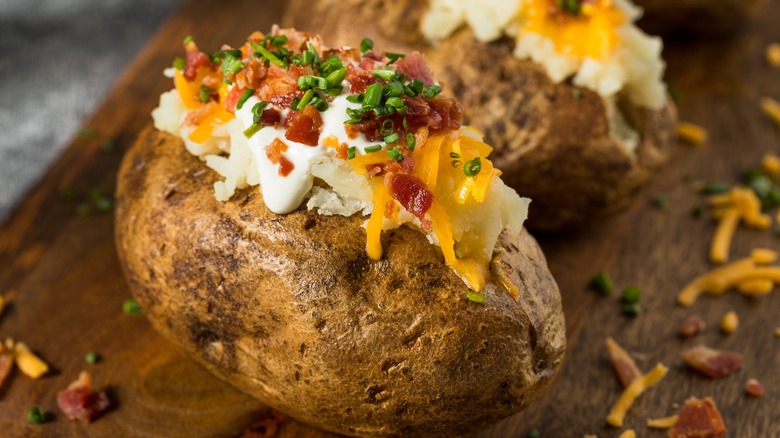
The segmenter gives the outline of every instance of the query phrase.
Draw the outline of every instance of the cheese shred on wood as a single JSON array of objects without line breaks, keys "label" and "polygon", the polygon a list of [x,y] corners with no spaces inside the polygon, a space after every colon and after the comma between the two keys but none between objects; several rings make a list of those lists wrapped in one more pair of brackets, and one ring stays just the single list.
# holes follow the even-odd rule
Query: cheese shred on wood
[{"label": "cheese shred on wood", "polygon": [[757,295],[768,294],[780,280],[780,266],[767,266],[768,264],[776,262],[778,258],[777,252],[767,249],[755,249],[751,252],[751,256],[720,267],[698,277],[681,290],[677,298],[679,303],[684,306],[689,307],[704,293],[719,295],[731,288],[736,287],[739,292],[748,295]]},{"label": "cheese shred on wood", "polygon": [[655,419],[648,419],[647,424],[648,427],[658,429],[668,429],[672,427],[677,423],[679,417],[677,414],[672,416]]},{"label": "cheese shred on wood", "polygon": [[14,360],[16,364],[23,373],[30,377],[37,379],[49,371],[49,368],[47,364],[32,352],[26,344],[22,342],[13,343],[14,356]]},{"label": "cheese shred on wood", "polygon": [[628,429],[626,430],[620,434],[618,438],[636,438],[636,432],[632,429]]},{"label": "cheese shred on wood", "polygon": [[713,210],[713,216],[719,221],[710,248],[710,260],[714,263],[723,263],[728,261],[731,244],[736,229],[740,222],[754,228],[763,229],[769,228],[772,222],[769,216],[761,212],[761,201],[752,190],[742,187],[734,187],[728,193],[709,197],[709,203]]},{"label": "cheese shred on wood", "polygon": [[662,379],[668,371],[667,367],[659,363],[649,372],[640,378],[633,381],[624,391],[618,400],[612,408],[607,418],[607,423],[615,427],[622,427],[625,415],[635,401],[645,390],[654,385]]},{"label": "cheese shred on wood", "polygon": [[678,138],[687,143],[694,145],[700,145],[707,141],[708,136],[708,132],[702,127],[692,123],[683,121],[678,123],[677,130],[677,134]]},{"label": "cheese shred on wood", "polygon": [[773,99],[768,97],[766,97],[761,100],[761,106],[764,111],[776,124],[780,125],[780,103]]}]

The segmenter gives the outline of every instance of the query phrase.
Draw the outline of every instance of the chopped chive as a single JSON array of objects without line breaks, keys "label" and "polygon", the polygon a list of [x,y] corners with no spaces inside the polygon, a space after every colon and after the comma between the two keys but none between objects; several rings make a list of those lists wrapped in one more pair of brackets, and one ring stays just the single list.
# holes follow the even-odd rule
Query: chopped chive
[{"label": "chopped chive", "polygon": [[93,352],[88,352],[85,356],[85,361],[90,364],[95,364],[100,360],[100,356],[97,353]]},{"label": "chopped chive", "polygon": [[398,97],[405,94],[404,86],[401,82],[395,81],[391,81],[383,86],[383,94],[388,97]]},{"label": "chopped chive", "polygon": [[95,129],[90,128],[86,127],[84,127],[80,129],[79,134],[80,137],[85,140],[89,140],[94,139],[97,135],[97,133]]},{"label": "chopped chive", "polygon": [[674,86],[670,85],[668,87],[668,93],[672,100],[675,104],[679,104],[682,94],[679,88],[678,88]]},{"label": "chopped chive", "polygon": [[479,156],[473,159],[468,161],[464,164],[464,172],[466,176],[472,177],[477,175],[481,170],[481,160]]},{"label": "chopped chive", "polygon": [[67,187],[63,189],[62,189],[60,193],[61,196],[65,199],[70,201],[74,200],[78,197],[78,193],[76,189],[72,187]]},{"label": "chopped chive", "polygon": [[614,289],[612,280],[606,271],[601,271],[595,275],[591,281],[591,286],[600,294],[606,296],[611,295]]},{"label": "chopped chive", "polygon": [[211,94],[215,93],[217,91],[213,88],[205,85],[201,85],[200,90],[199,99],[204,103],[208,103],[211,98]]},{"label": "chopped chive", "polygon": [[359,49],[361,53],[362,54],[373,49],[374,45],[374,44],[373,40],[367,37],[361,40],[360,44]]},{"label": "chopped chive", "polygon": [[414,151],[416,146],[416,137],[411,133],[407,133],[406,138],[407,147],[410,151]]},{"label": "chopped chive", "polygon": [[373,76],[386,81],[391,81],[396,78],[397,73],[396,71],[388,68],[382,68],[384,69],[373,70],[372,72]]},{"label": "chopped chive", "polygon": [[272,46],[277,47],[283,46],[283,45],[287,44],[289,38],[285,35],[278,35],[276,36],[266,37]]},{"label": "chopped chive", "polygon": [[394,127],[394,121],[391,119],[385,119],[382,123],[380,131],[380,134],[384,136],[390,135],[393,131]]},{"label": "chopped chive", "polygon": [[255,92],[256,91],[250,88],[247,88],[242,94],[237,103],[236,109],[238,110],[242,109],[242,108],[244,104],[250,97],[254,95]]},{"label": "chopped chive", "polygon": [[101,147],[104,151],[108,152],[112,152],[114,151],[116,147],[115,140],[111,138],[107,138],[101,143]]},{"label": "chopped chive", "polygon": [[386,102],[386,106],[396,108],[394,109],[398,110],[405,107],[405,104],[403,100],[399,97],[389,97]]},{"label": "chopped chive", "polygon": [[130,298],[123,301],[123,310],[125,314],[135,316],[141,315],[143,313],[141,308],[135,299]]},{"label": "chopped chive", "polygon": [[382,146],[380,145],[374,145],[372,146],[366,147],[364,148],[364,152],[369,153],[380,151],[382,148]]},{"label": "chopped chive", "polygon": [[424,98],[428,99],[432,99],[436,97],[442,90],[440,86],[438,85],[431,85],[430,87],[426,87],[423,91],[422,94]]},{"label": "chopped chive", "polygon": [[314,97],[315,93],[313,89],[308,89],[301,98],[297,105],[294,109],[301,111],[309,104],[313,97]]},{"label": "chopped chive", "polygon": [[381,84],[371,84],[366,88],[364,98],[362,104],[363,108],[369,107],[373,107],[378,106],[381,100],[383,88]]},{"label": "chopped chive", "polygon": [[467,291],[466,294],[467,297],[470,301],[481,304],[485,304],[486,300],[486,296],[483,294],[470,291]]},{"label": "chopped chive", "polygon": [[641,290],[636,286],[629,286],[624,289],[620,300],[626,304],[633,304],[638,302],[641,296]]},{"label": "chopped chive", "polygon": [[455,152],[450,152],[449,154],[450,158],[456,158],[454,159],[461,158],[460,154],[459,154]]},{"label": "chopped chive", "polygon": [[94,200],[95,206],[98,211],[105,212],[112,210],[114,206],[114,200],[107,196],[103,196]]},{"label": "chopped chive", "polygon": [[251,139],[254,135],[262,129],[263,129],[264,125],[256,124],[252,124],[251,126],[246,129],[243,133],[243,134],[247,139]]},{"label": "chopped chive", "polygon": [[387,52],[383,55],[386,57],[390,60],[389,64],[393,63],[399,59],[403,58],[407,55],[398,53]]},{"label": "chopped chive", "polygon": [[317,88],[323,90],[328,89],[328,83],[326,79],[321,77],[310,75],[306,75],[298,78],[297,84],[299,89],[303,90],[307,90],[313,88]]},{"label": "chopped chive", "polygon": [[527,438],[540,438],[541,434],[538,428],[533,428],[531,429],[530,429],[527,435]]},{"label": "chopped chive", "polygon": [[402,161],[404,157],[403,156],[400,152],[399,148],[398,147],[394,147],[388,150],[387,151],[388,156],[391,160],[398,161]]},{"label": "chopped chive", "polygon": [[345,78],[347,73],[347,69],[343,67],[339,69],[332,72],[328,75],[326,79],[327,83],[327,87],[330,89],[339,87],[339,94],[341,91],[341,85]]},{"label": "chopped chive", "polygon": [[638,303],[634,303],[632,304],[626,304],[622,307],[622,311],[624,315],[631,317],[635,317],[639,316],[642,312],[641,307]]},{"label": "chopped chive", "polygon": [[277,66],[288,70],[288,65],[282,61],[275,55],[265,48],[255,43],[250,43],[256,51],[255,55],[259,54],[263,58],[267,60]]},{"label": "chopped chive", "polygon": [[359,123],[364,118],[364,113],[362,109],[350,108],[346,108],[346,113],[351,118],[343,123],[348,124],[352,124]]},{"label": "chopped chive", "polygon": [[385,143],[390,144],[394,143],[398,141],[399,141],[399,134],[394,132],[389,135],[383,137]]},{"label": "chopped chive", "polygon": [[451,163],[452,167],[457,168],[461,166],[462,166],[462,162],[459,160],[452,160]]},{"label": "chopped chive", "polygon": [[652,206],[660,211],[664,212],[668,212],[670,209],[670,205],[667,197],[662,194],[657,194],[652,199]]},{"label": "chopped chive", "polygon": [[[424,88],[424,83],[418,79],[414,79],[410,82],[409,87],[414,93],[414,95],[418,95],[421,94]],[[413,97],[415,96],[410,96]]]},{"label": "chopped chive", "polygon": [[747,170],[743,176],[743,181],[755,194],[761,202],[763,209],[770,209],[780,204],[780,190],[768,175],[762,171],[758,170]]},{"label": "chopped chive", "polygon": [[29,424],[42,424],[46,422],[47,413],[39,406],[33,406],[28,410],[27,415],[27,420]]},{"label": "chopped chive", "polygon": [[189,35],[183,40],[183,44],[186,45],[193,41],[193,37],[190,35]]},{"label": "chopped chive", "polygon": [[347,96],[346,100],[351,103],[362,103],[364,96],[361,94],[353,94],[348,96]]},{"label": "chopped chive", "polygon": [[268,104],[265,100],[257,103],[252,107],[253,119],[253,124],[257,125],[261,123],[263,113]]},{"label": "chopped chive", "polygon": [[77,206],[76,212],[78,216],[85,216],[89,215],[91,211],[91,207],[89,204],[83,203]]},{"label": "chopped chive", "polygon": [[347,148],[347,159],[350,160],[355,158],[356,154],[356,147],[354,146]]},{"label": "chopped chive", "polygon": [[186,61],[184,58],[180,57],[176,57],[173,61],[172,66],[176,69],[181,71],[185,69],[186,65]]},{"label": "chopped chive", "polygon": [[728,184],[720,182],[714,182],[710,183],[706,183],[700,190],[701,195],[710,195],[721,194],[729,191],[730,187]]}]

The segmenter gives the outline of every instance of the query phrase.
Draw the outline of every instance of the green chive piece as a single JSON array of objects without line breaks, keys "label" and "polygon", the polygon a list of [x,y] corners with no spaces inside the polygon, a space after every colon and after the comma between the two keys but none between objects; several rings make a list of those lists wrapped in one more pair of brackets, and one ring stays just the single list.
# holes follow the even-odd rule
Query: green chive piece
[{"label": "green chive piece", "polygon": [[236,109],[238,110],[242,109],[242,108],[244,104],[250,97],[254,95],[255,91],[255,90],[248,88],[242,93],[242,94],[237,103]]},{"label": "green chive piece", "polygon": [[468,161],[464,164],[464,172],[466,176],[472,177],[477,175],[481,170],[481,160],[479,156],[473,159]]},{"label": "green chive piece", "polygon": [[297,83],[299,89],[303,90],[307,90],[313,88],[324,90],[328,89],[328,83],[326,79],[318,76],[307,75],[299,77]]},{"label": "green chive piece", "polygon": [[372,72],[373,76],[386,81],[391,81],[396,78],[397,73],[396,71],[388,68],[382,68],[384,69],[373,70]]},{"label": "green chive piece", "polygon": [[695,207],[691,210],[691,216],[695,219],[700,219],[704,212],[704,207],[700,205]]},{"label": "green chive piece", "polygon": [[76,212],[78,216],[82,216],[83,217],[89,215],[91,211],[91,207],[89,204],[83,203],[77,206]]},{"label": "green chive piece", "polygon": [[653,197],[651,201],[653,207],[662,212],[668,212],[670,209],[670,205],[667,197],[662,194],[658,194]]},{"label": "green chive piece", "polygon": [[95,129],[90,128],[86,127],[84,127],[80,129],[79,134],[80,137],[85,140],[89,140],[94,139],[97,135],[97,133]]},{"label": "green chive piece", "polygon": [[622,311],[624,315],[631,317],[635,317],[639,316],[642,312],[641,306],[637,303],[633,303],[631,304],[626,304],[622,307]]},{"label": "green chive piece", "polygon": [[668,88],[668,93],[672,100],[675,104],[679,104],[680,101],[682,97],[682,94],[679,88],[675,87],[676,86],[669,85]]},{"label": "green chive piece", "polygon": [[483,294],[470,291],[467,291],[466,294],[467,297],[470,301],[481,304],[485,304],[486,302],[486,296]]},{"label": "green chive piece", "polygon": [[327,88],[330,89],[339,87],[339,94],[341,85],[345,78],[347,73],[347,69],[343,67],[334,71],[328,75],[326,79],[327,83]]},{"label": "green chive piece", "polygon": [[381,100],[383,87],[381,84],[371,84],[366,88],[364,98],[362,104],[363,108],[369,107],[373,107],[378,106]]},{"label": "green chive piece", "polygon": [[393,63],[399,59],[403,58],[407,55],[399,53],[398,53],[387,52],[383,55],[389,59],[390,59],[389,65]]},{"label": "green chive piece", "polygon": [[101,143],[101,147],[104,151],[108,152],[112,152],[114,151],[116,147],[115,140],[111,138],[107,138]]},{"label": "green chive piece", "polygon": [[184,70],[186,66],[186,61],[184,58],[180,57],[176,57],[173,62],[172,65],[174,68],[180,71]]},{"label": "green chive piece", "polygon": [[107,196],[103,196],[94,200],[95,206],[98,211],[104,212],[111,211],[114,206],[114,200]]},{"label": "green chive piece", "polygon": [[422,93],[423,97],[427,99],[432,99],[436,97],[442,90],[440,86],[438,85],[433,85],[425,88]]},{"label": "green chive piece", "polygon": [[387,151],[388,157],[392,160],[397,161],[401,161],[403,160],[403,156],[400,152],[399,148],[398,147],[394,147],[388,150]]},{"label": "green chive piece", "polygon": [[459,160],[452,160],[451,163],[452,167],[457,168],[461,166],[462,166],[462,162]]},{"label": "green chive piece", "polygon": [[731,187],[728,184],[720,182],[712,182],[710,183],[706,183],[700,190],[700,194],[705,195],[712,195],[725,193],[729,191]]},{"label": "green chive piece", "polygon": [[399,97],[389,97],[386,102],[386,106],[396,108],[394,109],[398,110],[402,108],[405,108],[405,104],[403,100]]},{"label": "green chive piece", "polygon": [[85,361],[90,364],[95,364],[100,360],[100,356],[97,353],[93,352],[88,352],[85,356]]},{"label": "green chive piece", "polygon": [[257,124],[253,124],[243,132],[243,135],[248,139],[250,139],[265,126],[263,125]]},{"label": "green chive piece", "polygon": [[143,313],[141,308],[135,299],[130,298],[123,301],[123,310],[126,315],[137,316]]},{"label": "green chive piece", "polygon": [[780,188],[777,187],[772,179],[765,172],[758,170],[748,170],[743,176],[743,181],[756,195],[760,199],[763,209],[769,209],[780,205]]},{"label": "green chive piece", "polygon": [[356,154],[356,147],[354,146],[347,148],[347,159],[350,160],[355,158]]},{"label": "green chive piece", "polygon": [[[418,79],[414,79],[410,82],[409,87],[414,93],[414,95],[418,95],[421,94],[424,88],[424,83]],[[410,96],[413,97],[415,96]]]},{"label": "green chive piece", "polygon": [[189,35],[183,40],[183,44],[186,45],[193,41],[193,37],[190,35]]},{"label": "green chive piece", "polygon": [[279,58],[264,47],[255,43],[250,43],[256,51],[256,55],[259,53],[261,57],[267,60],[277,66],[286,69],[289,67],[286,63],[280,60]]},{"label": "green chive piece", "polygon": [[414,151],[416,146],[416,137],[411,133],[407,133],[406,138],[407,147],[410,151]]},{"label": "green chive piece", "polygon": [[379,151],[383,148],[382,147],[381,145],[375,145],[371,146],[364,148],[364,152],[366,153],[370,153]]},{"label": "green chive piece", "polygon": [[202,102],[205,103],[209,102],[210,99],[211,101],[211,94],[215,93],[217,91],[213,88],[209,87],[205,85],[201,85],[199,97]]},{"label": "green chive piece", "polygon": [[638,302],[641,296],[641,290],[636,286],[627,286],[624,290],[621,297],[621,301],[627,304],[634,304]]},{"label": "green chive piece", "polygon": [[533,428],[531,429],[530,429],[527,435],[527,438],[540,438],[541,434],[538,428]]},{"label": "green chive piece", "polygon": [[399,134],[394,132],[389,135],[385,136],[384,139],[385,143],[390,144],[394,143],[398,141],[399,141]]},{"label": "green chive piece", "polygon": [[263,113],[268,104],[265,100],[257,103],[252,107],[253,119],[253,124],[259,124],[262,118]]},{"label": "green chive piece", "polygon": [[310,89],[305,92],[303,96],[298,103],[298,104],[295,108],[296,110],[301,111],[309,104],[313,97],[314,97],[315,93],[313,89]]},{"label": "green chive piece", "polygon": [[70,201],[74,200],[78,197],[78,193],[76,189],[72,187],[66,187],[61,190],[60,195],[65,199]]},{"label": "green chive piece", "polygon": [[591,286],[600,294],[606,296],[611,295],[614,289],[613,283],[610,277],[607,272],[601,271],[595,275],[591,281]]},{"label": "green chive piece", "polygon": [[374,44],[373,40],[367,37],[361,40],[359,48],[361,53],[362,54],[373,49],[374,45]]},{"label": "green chive piece", "polygon": [[29,424],[43,424],[46,422],[47,416],[46,412],[39,406],[33,406],[28,410],[27,415],[27,420]]},{"label": "green chive piece", "polygon": [[454,158],[456,159],[461,158],[460,154],[459,154],[455,152],[450,152],[449,154],[450,158]]}]

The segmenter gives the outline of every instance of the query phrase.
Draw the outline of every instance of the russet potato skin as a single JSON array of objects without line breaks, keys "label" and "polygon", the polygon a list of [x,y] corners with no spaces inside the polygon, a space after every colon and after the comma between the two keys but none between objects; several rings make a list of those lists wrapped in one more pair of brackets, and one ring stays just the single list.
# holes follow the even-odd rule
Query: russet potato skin
[{"label": "russet potato skin", "polygon": [[457,436],[478,430],[523,409],[549,385],[559,369],[565,351],[565,330],[559,291],[538,245],[527,232],[502,235],[490,270],[508,279],[520,290],[516,299],[503,292],[491,278],[485,291],[487,302],[484,306],[467,300],[464,285],[421,232],[405,227],[382,233],[384,256],[377,262],[366,257],[363,217],[322,216],[303,208],[282,216],[267,210],[258,187],[242,190],[226,203],[215,200],[212,187],[218,176],[185,150],[182,140],[150,128],[144,131],[124,159],[117,179],[116,240],[120,261],[133,293],[154,327],[214,374],[243,391],[300,420],[331,431],[358,436]]},{"label": "russet potato skin", "polygon": [[501,178],[521,195],[533,199],[526,226],[535,231],[568,231],[599,222],[628,208],[660,167],[667,161],[671,144],[675,141],[677,116],[675,106],[670,102],[660,110],[650,111],[634,107],[627,102],[619,103],[629,123],[640,133],[641,141],[635,153],[630,153],[609,134],[608,116],[604,100],[594,92],[576,88],[567,82],[553,83],[542,67],[530,61],[519,60],[512,55],[513,41],[503,40],[485,44],[475,39],[472,31],[465,26],[435,45],[429,44],[420,31],[420,22],[428,7],[427,3],[408,0],[385,2],[381,0],[290,0],[284,25],[304,29],[316,29],[330,45],[353,44],[367,36],[373,39],[377,50],[406,53],[416,49],[424,54],[435,78],[442,83],[443,93],[456,97],[464,107],[465,123],[484,131],[487,143],[495,148],[490,160],[504,173]]}]

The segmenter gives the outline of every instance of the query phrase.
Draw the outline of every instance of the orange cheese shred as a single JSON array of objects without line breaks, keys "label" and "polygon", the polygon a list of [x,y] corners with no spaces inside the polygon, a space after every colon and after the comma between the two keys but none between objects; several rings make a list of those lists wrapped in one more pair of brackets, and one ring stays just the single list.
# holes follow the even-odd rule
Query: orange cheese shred
[{"label": "orange cheese shred", "polygon": [[366,250],[369,257],[374,260],[378,260],[382,258],[383,250],[380,238],[385,215],[385,211],[387,203],[390,199],[387,189],[381,178],[374,178],[372,182],[373,188],[373,200],[372,198],[373,209],[366,228],[367,233]]},{"label": "orange cheese shred", "polygon": [[625,416],[627,412],[631,407],[636,399],[647,389],[651,387],[657,383],[665,376],[668,371],[667,367],[659,363],[649,372],[640,378],[634,380],[624,391],[618,400],[612,408],[607,418],[607,423],[615,427],[622,427]]},{"label": "orange cheese shred", "polygon": [[647,419],[647,426],[651,428],[660,429],[668,429],[674,426],[678,421],[679,417],[680,416],[676,415],[655,419]]}]

